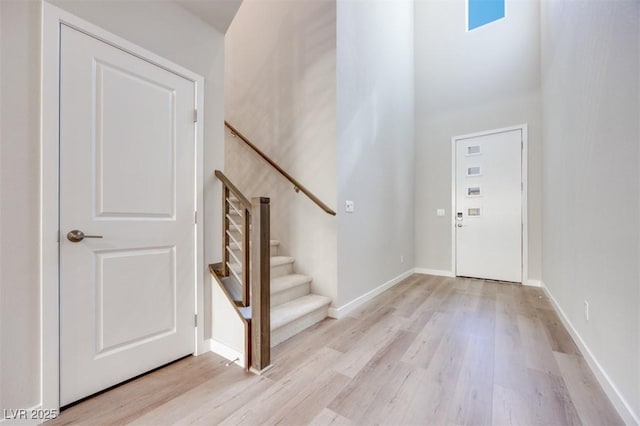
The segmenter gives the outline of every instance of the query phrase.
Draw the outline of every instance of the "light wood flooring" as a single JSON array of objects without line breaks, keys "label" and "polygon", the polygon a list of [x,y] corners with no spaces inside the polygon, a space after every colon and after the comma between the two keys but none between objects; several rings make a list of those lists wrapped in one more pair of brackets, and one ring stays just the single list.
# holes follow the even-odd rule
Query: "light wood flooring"
[{"label": "light wood flooring", "polygon": [[540,289],[480,280],[413,275],[344,319],[327,319],[273,349],[274,367],[261,377],[246,373],[236,366],[225,367],[226,361],[213,353],[187,358],[69,408],[47,425],[77,424],[117,424],[146,425],[183,424],[239,424],[330,425],[370,424],[565,425],[614,425],[623,424],[543,293]]}]

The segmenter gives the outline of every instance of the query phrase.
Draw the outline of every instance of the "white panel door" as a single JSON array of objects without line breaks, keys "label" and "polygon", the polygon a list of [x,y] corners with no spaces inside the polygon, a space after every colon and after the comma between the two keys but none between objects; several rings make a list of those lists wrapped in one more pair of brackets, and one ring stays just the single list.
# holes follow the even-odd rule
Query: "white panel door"
[{"label": "white panel door", "polygon": [[[65,405],[181,357],[194,352],[195,274],[195,157],[195,130],[193,120],[195,101],[195,83],[90,36],[63,25],[61,35],[60,102],[60,353],[61,405]],[[80,230],[88,237],[76,242],[70,241],[68,232]]]},{"label": "white panel door", "polygon": [[515,282],[522,282],[522,129],[503,132],[463,139],[456,139],[455,144],[456,207],[454,223],[456,235],[456,275]]}]

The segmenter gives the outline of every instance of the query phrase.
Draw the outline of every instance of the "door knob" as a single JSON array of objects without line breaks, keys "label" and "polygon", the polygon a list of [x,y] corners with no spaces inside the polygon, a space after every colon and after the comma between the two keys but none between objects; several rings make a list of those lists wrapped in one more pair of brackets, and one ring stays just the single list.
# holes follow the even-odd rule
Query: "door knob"
[{"label": "door knob", "polygon": [[82,231],[78,230],[71,230],[67,235],[68,240],[75,243],[80,242],[84,239],[87,238],[103,238],[103,236],[99,235],[85,235]]},{"label": "door knob", "polygon": [[460,223],[458,223],[457,226],[459,228],[463,227],[464,226]]}]

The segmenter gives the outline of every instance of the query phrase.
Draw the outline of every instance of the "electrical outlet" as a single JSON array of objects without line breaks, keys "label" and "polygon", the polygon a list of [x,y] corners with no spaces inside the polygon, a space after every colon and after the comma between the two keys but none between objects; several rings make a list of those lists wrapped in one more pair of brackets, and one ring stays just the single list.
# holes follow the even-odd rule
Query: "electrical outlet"
[{"label": "electrical outlet", "polygon": [[589,321],[589,302],[585,300],[584,303],[584,313],[586,321]]},{"label": "electrical outlet", "polygon": [[400,257],[400,263],[404,263],[404,257],[402,254]]},{"label": "electrical outlet", "polygon": [[354,201],[350,200],[346,200],[345,203],[345,211],[350,213],[354,212],[355,207],[354,205]]},{"label": "electrical outlet", "polygon": [[442,217],[446,216],[445,215],[445,209],[437,209],[436,212],[437,216]]}]

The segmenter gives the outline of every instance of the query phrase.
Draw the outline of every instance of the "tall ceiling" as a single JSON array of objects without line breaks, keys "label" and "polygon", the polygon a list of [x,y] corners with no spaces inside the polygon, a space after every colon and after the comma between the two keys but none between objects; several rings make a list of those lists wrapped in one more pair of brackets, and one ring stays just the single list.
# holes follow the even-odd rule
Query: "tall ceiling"
[{"label": "tall ceiling", "polygon": [[224,34],[227,30],[243,0],[172,0],[176,3],[199,17],[206,22],[211,25]]}]

